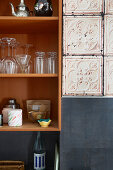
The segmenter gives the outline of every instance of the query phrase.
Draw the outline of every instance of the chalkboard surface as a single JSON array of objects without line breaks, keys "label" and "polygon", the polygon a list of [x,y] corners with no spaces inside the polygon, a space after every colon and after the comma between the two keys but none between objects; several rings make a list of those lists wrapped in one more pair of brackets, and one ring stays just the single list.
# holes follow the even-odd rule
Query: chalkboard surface
[{"label": "chalkboard surface", "polygon": [[113,99],[111,98],[84,98],[86,99],[80,98],[62,98],[62,129],[60,137],[60,159],[61,163],[60,166],[60,170],[82,170],[86,169],[91,170],[112,170],[113,168]]}]

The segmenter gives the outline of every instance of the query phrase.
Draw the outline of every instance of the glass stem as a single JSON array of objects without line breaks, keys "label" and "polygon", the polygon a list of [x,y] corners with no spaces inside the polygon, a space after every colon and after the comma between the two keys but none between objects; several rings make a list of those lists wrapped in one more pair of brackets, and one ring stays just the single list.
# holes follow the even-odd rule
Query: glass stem
[{"label": "glass stem", "polygon": [[29,47],[26,47],[25,50],[25,54],[28,55],[28,51]]},{"label": "glass stem", "polygon": [[14,47],[12,45],[12,58],[13,56]]},{"label": "glass stem", "polygon": [[8,43],[8,56],[10,56],[10,47]]},{"label": "glass stem", "polygon": [[5,56],[5,46],[2,46],[2,58],[6,57]]}]

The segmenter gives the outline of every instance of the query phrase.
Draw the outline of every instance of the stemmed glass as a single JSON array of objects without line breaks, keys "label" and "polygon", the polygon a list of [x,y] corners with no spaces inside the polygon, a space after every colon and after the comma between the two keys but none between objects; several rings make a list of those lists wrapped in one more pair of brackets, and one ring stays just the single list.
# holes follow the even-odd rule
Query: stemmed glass
[{"label": "stemmed glass", "polygon": [[11,56],[10,53],[10,47],[12,47],[12,44],[16,43],[16,39],[15,38],[11,38],[5,37],[0,40],[2,40],[2,44],[5,46],[8,46],[8,56],[7,54],[8,57]]},{"label": "stemmed glass", "polygon": [[2,50],[2,42],[0,38],[0,50],[1,48],[0,52],[1,50],[0,61],[0,73],[4,72],[3,71],[3,63],[2,59],[3,61]]},{"label": "stemmed glass", "polygon": [[[22,55],[25,56],[29,55],[29,48],[33,46],[32,44],[24,44],[19,46],[21,53],[19,51],[20,55],[24,54]],[[24,71],[24,73],[31,73],[32,71],[32,69],[33,65],[31,59],[28,64],[28,67],[27,65]],[[21,70],[19,71],[23,71],[22,70],[20,67]]]},{"label": "stemmed glass", "polygon": [[28,55],[29,53],[29,48],[34,46],[31,44],[24,44],[23,46],[25,50],[25,54]]},{"label": "stemmed glass", "polygon": [[26,69],[28,66],[31,56],[30,55],[26,55],[20,54],[22,55],[16,55],[16,59],[20,67],[21,71],[21,73],[26,73]]},{"label": "stemmed glass", "polygon": [[[5,37],[1,39],[2,43],[2,51],[4,52],[2,52],[4,56],[2,57],[4,57],[3,62],[3,67],[4,73],[8,74],[12,74],[17,73],[17,64],[15,58],[13,57],[10,49],[11,49],[13,45],[12,44],[16,43],[16,39],[15,38],[11,38]],[[5,48],[7,48],[7,54],[5,54],[5,50],[6,52]]]},{"label": "stemmed glass", "polygon": [[[30,48],[34,46],[31,44],[27,44],[23,45],[23,46],[25,50],[25,54],[28,55],[29,55],[29,48]],[[31,73],[32,71],[32,69],[33,65],[31,60],[30,60],[27,68],[26,69],[26,73]]]}]

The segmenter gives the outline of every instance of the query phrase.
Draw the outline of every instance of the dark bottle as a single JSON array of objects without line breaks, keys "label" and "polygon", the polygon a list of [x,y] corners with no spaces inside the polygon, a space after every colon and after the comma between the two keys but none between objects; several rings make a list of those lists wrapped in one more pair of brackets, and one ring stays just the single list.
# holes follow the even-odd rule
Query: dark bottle
[{"label": "dark bottle", "polygon": [[34,170],[45,170],[45,156],[46,152],[45,154],[45,148],[44,143],[42,139],[41,134],[40,132],[37,132],[37,136],[34,144]]},{"label": "dark bottle", "polygon": [[36,2],[34,8],[34,12],[35,16],[52,16],[53,13],[51,0],[36,0]]}]

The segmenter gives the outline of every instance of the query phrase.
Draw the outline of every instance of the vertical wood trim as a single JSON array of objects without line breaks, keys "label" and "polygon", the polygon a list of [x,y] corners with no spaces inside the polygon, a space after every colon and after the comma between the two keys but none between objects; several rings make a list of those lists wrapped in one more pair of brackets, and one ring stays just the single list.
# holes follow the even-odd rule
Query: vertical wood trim
[{"label": "vertical wood trim", "polygon": [[59,29],[58,36],[58,44],[59,42],[58,47],[59,62],[59,68],[58,71],[59,69],[58,76],[58,126],[60,131],[61,129],[61,95],[62,83],[61,82],[62,78],[61,74],[62,76],[62,0],[59,0],[59,27],[58,31]]}]

